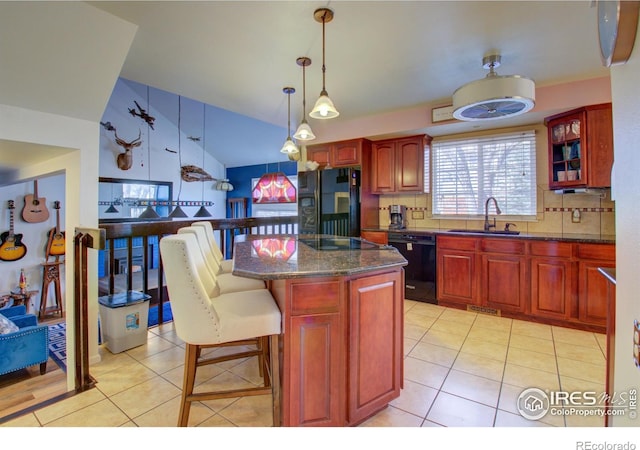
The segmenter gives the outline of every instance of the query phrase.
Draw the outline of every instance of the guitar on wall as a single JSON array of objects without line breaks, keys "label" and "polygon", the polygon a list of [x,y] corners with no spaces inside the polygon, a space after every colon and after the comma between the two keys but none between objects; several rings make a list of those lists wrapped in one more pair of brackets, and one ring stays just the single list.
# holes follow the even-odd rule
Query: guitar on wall
[{"label": "guitar on wall", "polygon": [[20,259],[26,255],[27,247],[21,242],[23,234],[14,234],[14,219],[13,215],[14,205],[14,200],[8,200],[8,208],[10,211],[10,230],[3,232],[0,236],[0,260],[5,261],[15,261]]},{"label": "guitar on wall", "polygon": [[65,254],[65,232],[60,230],[60,202],[55,200],[54,204],[54,208],[56,211],[56,227],[51,229],[49,233],[46,251],[47,259],[51,256],[58,257]]},{"label": "guitar on wall", "polygon": [[24,201],[25,203],[22,213],[23,220],[29,223],[38,223],[43,222],[49,219],[49,212],[46,206],[46,198],[38,197],[38,191],[37,180],[34,180],[34,193],[25,195]]}]

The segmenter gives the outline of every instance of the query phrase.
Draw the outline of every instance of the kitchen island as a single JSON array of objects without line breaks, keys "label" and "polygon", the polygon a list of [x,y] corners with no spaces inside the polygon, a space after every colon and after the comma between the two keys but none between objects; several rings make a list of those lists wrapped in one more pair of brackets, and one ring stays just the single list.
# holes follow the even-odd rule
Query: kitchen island
[{"label": "kitchen island", "polygon": [[237,237],[234,247],[233,274],[265,280],[282,313],[283,333],[280,340],[282,426],[346,426],[357,425],[387,406],[389,402],[399,396],[403,380],[403,314],[404,266],[407,262],[396,249],[371,243],[360,239],[324,235],[254,236]]}]

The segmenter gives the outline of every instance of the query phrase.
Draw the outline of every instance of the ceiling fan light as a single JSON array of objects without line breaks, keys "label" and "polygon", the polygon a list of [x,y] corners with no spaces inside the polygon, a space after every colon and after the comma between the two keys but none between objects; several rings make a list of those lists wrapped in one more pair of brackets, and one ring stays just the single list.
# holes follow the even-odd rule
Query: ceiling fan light
[{"label": "ceiling fan light", "polygon": [[310,117],[317,119],[330,119],[339,116],[339,113],[335,107],[332,101],[329,97],[326,91],[323,91],[318,99],[315,104],[313,109],[309,114]]},{"label": "ceiling fan light", "polygon": [[308,123],[304,119],[300,124],[293,136],[296,140],[303,141],[309,141],[315,139],[316,137]]},{"label": "ceiling fan light", "polygon": [[508,76],[492,76],[471,82],[457,89],[453,95],[453,117],[459,120],[471,121],[506,118],[526,113],[535,106],[535,83],[531,79],[515,75]]},{"label": "ceiling fan light", "polygon": [[300,152],[298,148],[295,144],[291,138],[292,137],[287,137],[283,146],[281,150],[280,151],[285,154],[292,154]]}]

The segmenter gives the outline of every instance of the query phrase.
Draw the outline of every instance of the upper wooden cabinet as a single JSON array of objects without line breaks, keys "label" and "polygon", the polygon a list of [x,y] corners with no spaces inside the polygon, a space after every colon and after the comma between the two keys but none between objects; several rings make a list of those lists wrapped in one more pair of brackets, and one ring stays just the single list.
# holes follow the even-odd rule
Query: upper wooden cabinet
[{"label": "upper wooden cabinet", "polygon": [[549,189],[582,188],[600,188],[611,187],[611,171],[613,160],[613,142],[612,111],[610,103],[587,106],[545,118],[544,122],[548,129]]},{"label": "upper wooden cabinet", "polygon": [[370,141],[363,139],[356,139],[352,140],[307,146],[307,160],[319,162],[320,168],[324,168],[328,166],[333,167],[343,167],[362,166],[363,162],[363,151],[368,153],[370,146]]},{"label": "upper wooden cabinet", "polygon": [[372,157],[371,172],[372,192],[378,194],[405,192],[424,192],[424,154],[425,146],[431,144],[431,137],[424,135],[418,135],[404,138],[377,141],[372,144]]}]

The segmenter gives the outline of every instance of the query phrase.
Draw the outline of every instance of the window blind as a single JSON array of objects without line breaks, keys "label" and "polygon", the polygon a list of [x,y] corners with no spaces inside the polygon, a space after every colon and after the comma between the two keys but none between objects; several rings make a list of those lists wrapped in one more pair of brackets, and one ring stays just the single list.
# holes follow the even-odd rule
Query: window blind
[{"label": "window blind", "polygon": [[459,140],[434,142],[432,147],[433,157],[433,190],[432,199],[433,215],[462,216],[484,215],[485,201],[491,196],[495,197],[504,215],[521,216],[536,216],[536,150],[535,131],[522,132]]}]

